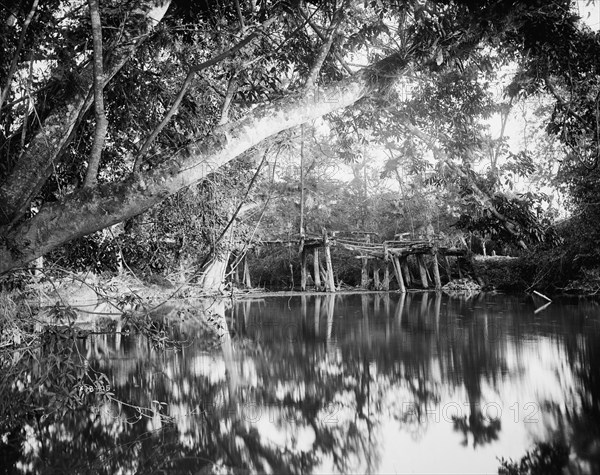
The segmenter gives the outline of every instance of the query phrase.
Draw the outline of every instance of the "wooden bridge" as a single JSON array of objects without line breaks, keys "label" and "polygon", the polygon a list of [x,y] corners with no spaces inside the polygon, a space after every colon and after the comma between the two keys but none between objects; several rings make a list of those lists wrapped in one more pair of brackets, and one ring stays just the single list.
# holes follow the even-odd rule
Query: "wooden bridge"
[{"label": "wooden bridge", "polygon": [[[449,257],[458,257],[466,255],[466,246],[444,246],[445,241],[439,236],[434,235],[417,239],[410,239],[408,234],[396,235],[396,239],[379,243],[370,241],[374,233],[365,232],[347,233],[336,232],[328,233],[324,231],[322,235],[306,235],[297,240],[287,240],[259,241],[255,245],[297,245],[301,255],[301,290],[307,290],[309,258],[311,253],[313,258],[313,279],[316,290],[336,291],[331,254],[331,246],[340,246],[354,253],[362,260],[361,287],[368,288],[370,281],[368,260],[375,260],[373,272],[373,287],[377,290],[389,290],[392,279],[396,280],[399,292],[404,292],[418,282],[420,288],[428,289],[431,280],[437,290],[441,288],[440,265],[441,259],[448,279],[452,279]],[[416,266],[419,270],[419,277],[415,280],[410,272],[409,258],[416,259]],[[325,258],[325,265],[321,262],[319,250],[323,250]],[[457,259],[456,264],[459,277],[463,277]],[[427,268],[431,267],[431,275]]]}]

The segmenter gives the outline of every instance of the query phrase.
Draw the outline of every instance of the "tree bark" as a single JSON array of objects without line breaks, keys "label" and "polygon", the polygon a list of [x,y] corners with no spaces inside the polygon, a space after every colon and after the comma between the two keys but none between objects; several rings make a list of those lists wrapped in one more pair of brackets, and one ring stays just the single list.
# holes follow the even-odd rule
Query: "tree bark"
[{"label": "tree bark", "polygon": [[391,73],[398,77],[406,66],[406,62],[396,55],[392,55],[373,66],[365,69],[351,77],[325,87],[314,87],[251,111],[243,118],[219,129],[217,133],[191,144],[151,170],[124,181],[99,185],[93,189],[81,189],[58,202],[45,205],[36,216],[9,230],[6,226],[0,230],[0,234],[3,238],[0,247],[0,274],[22,265],[71,240],[117,223],[141,213],[181,189],[194,184],[270,136],[353,104],[362,98],[388,86]]}]

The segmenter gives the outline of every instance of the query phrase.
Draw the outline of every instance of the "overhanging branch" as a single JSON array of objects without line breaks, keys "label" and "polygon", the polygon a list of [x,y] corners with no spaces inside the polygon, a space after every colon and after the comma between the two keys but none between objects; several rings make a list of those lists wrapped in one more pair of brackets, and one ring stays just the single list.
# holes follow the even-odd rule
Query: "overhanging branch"
[{"label": "overhanging branch", "polygon": [[372,70],[384,69],[389,72],[395,69],[398,76],[406,70],[406,63],[392,56],[350,77],[326,87],[314,87],[254,109],[244,117],[230,124],[219,132],[199,139],[152,169],[123,182],[102,184],[92,189],[81,189],[60,202],[48,203],[34,217],[10,230],[0,229],[3,240],[0,244],[0,274],[24,264],[71,240],[115,224],[143,212],[179,190],[196,183],[211,173],[269,137],[337,110],[350,106],[367,95],[376,94],[379,88]]}]

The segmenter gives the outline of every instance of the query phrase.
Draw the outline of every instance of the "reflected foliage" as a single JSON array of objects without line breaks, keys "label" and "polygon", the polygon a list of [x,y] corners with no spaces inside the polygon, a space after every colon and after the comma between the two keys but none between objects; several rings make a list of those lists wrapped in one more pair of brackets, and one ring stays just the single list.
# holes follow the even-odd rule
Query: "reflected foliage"
[{"label": "reflected foliage", "polygon": [[561,443],[539,443],[524,455],[519,462],[502,459],[498,473],[502,475],[559,475],[564,473],[564,468],[567,466],[569,457],[569,448]]},{"label": "reflected foliage", "polygon": [[[549,350],[557,355],[540,363],[552,373],[558,392],[539,394],[536,434],[547,433],[547,439],[571,447],[571,463],[594,470],[600,467],[594,448],[599,442],[597,409],[599,372],[594,362],[597,353],[600,324],[589,316],[594,304],[553,303],[539,319],[531,302],[515,297],[481,294],[472,298],[452,299],[437,293],[406,294],[318,295],[198,303],[193,312],[189,302],[160,307],[152,316],[171,340],[184,341],[178,351],[165,351],[142,335],[122,333],[93,336],[75,343],[91,371],[104,374],[115,397],[88,399],[58,416],[25,417],[10,428],[3,425],[2,454],[13,472],[58,473],[176,473],[234,471],[289,473],[334,472],[338,473],[389,471],[394,444],[404,444],[402,433],[416,444],[432,444],[428,435],[447,425],[444,443],[466,461],[474,451],[496,454],[506,473],[543,473],[510,471],[543,467],[546,460],[564,461],[564,452],[547,448],[545,439],[519,463],[507,458],[500,441],[532,426],[515,419],[510,406],[516,397],[522,404],[530,400],[518,388],[536,384],[529,367],[535,359],[527,352]],[[206,345],[207,323],[198,313],[210,314],[219,333],[213,345]],[[483,472],[499,467],[493,454]]]}]

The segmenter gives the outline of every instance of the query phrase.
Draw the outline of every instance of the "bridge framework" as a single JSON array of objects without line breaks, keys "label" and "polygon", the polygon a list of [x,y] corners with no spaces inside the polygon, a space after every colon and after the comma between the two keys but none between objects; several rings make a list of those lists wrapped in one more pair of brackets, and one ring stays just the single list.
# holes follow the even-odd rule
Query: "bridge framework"
[{"label": "bridge framework", "polygon": [[[370,233],[358,233],[366,236],[362,239],[354,239],[338,236],[336,232],[328,233],[324,231],[322,235],[305,235],[298,241],[301,257],[301,291],[307,290],[309,259],[311,253],[313,258],[313,272],[315,289],[336,292],[331,254],[331,246],[339,246],[357,253],[362,265],[361,274],[361,287],[366,289],[369,283],[368,261],[374,259],[383,261],[383,279],[380,275],[380,269],[376,268],[373,273],[374,287],[379,290],[389,290],[392,278],[396,279],[399,292],[406,292],[413,284],[408,262],[409,257],[414,256],[419,270],[419,279],[422,288],[428,289],[431,279],[435,289],[441,289],[440,259],[443,259],[448,280],[452,279],[449,257],[458,257],[466,255],[466,249],[442,245],[442,240],[436,236],[420,239],[400,239],[375,243],[370,241]],[[424,256],[431,256],[433,279],[429,276]],[[291,241],[263,241],[262,244],[276,244],[291,243]],[[321,262],[319,250],[323,250],[325,257],[325,267]],[[462,277],[460,266],[457,260],[458,277]],[[390,263],[393,271],[390,275]]]}]

